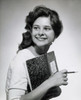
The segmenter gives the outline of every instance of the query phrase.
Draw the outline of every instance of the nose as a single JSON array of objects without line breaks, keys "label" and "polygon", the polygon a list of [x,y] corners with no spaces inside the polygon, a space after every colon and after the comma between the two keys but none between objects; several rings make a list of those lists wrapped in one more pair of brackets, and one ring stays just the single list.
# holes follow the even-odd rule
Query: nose
[{"label": "nose", "polygon": [[40,35],[44,35],[44,33],[43,29],[40,29],[39,32]]}]

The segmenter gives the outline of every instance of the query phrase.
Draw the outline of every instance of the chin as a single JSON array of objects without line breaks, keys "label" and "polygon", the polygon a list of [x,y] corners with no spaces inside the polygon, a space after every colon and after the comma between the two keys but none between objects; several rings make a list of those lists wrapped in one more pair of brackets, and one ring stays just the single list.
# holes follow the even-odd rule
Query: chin
[{"label": "chin", "polygon": [[36,46],[40,47],[49,46],[49,44],[36,44]]},{"label": "chin", "polygon": [[38,45],[37,43],[36,46],[41,47],[47,46],[45,44],[41,45],[43,44]]}]

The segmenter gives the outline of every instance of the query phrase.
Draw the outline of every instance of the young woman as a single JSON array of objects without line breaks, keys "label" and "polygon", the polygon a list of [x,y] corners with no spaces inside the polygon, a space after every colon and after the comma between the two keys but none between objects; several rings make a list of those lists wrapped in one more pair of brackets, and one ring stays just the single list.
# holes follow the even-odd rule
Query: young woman
[{"label": "young woman", "polygon": [[[54,87],[58,87],[62,85],[66,85],[68,84],[67,79],[67,73],[66,75],[67,70],[63,70],[58,72],[51,76],[39,86],[35,89],[30,92],[28,92],[28,88],[27,88],[29,84],[28,76],[28,72],[26,64],[26,61],[29,59],[40,56],[42,54],[43,54],[47,53],[52,43],[58,37],[62,31],[62,24],[56,11],[55,11],[43,6],[37,6],[34,10],[30,12],[28,16],[26,18],[26,25],[25,30],[26,28],[27,32],[23,33],[23,39],[20,45],[19,44],[19,49],[17,54],[16,55],[16,56],[11,63],[9,68],[7,77],[6,88],[7,100],[43,100],[43,97],[44,99],[44,100],[48,100],[50,98],[45,98],[44,97],[47,92],[50,88]],[[60,95],[61,91],[59,87],[55,92],[55,96],[56,96]]]}]

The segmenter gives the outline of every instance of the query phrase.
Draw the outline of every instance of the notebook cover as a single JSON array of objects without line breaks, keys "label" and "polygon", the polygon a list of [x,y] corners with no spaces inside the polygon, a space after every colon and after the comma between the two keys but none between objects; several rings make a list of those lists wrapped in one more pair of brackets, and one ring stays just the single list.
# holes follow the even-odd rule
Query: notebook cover
[{"label": "notebook cover", "polygon": [[47,79],[54,73],[57,71],[58,71],[58,67],[57,67],[55,55],[53,50],[52,52],[47,53],[40,56],[26,61],[27,66],[30,80],[31,88],[32,90],[39,86],[39,85]]}]

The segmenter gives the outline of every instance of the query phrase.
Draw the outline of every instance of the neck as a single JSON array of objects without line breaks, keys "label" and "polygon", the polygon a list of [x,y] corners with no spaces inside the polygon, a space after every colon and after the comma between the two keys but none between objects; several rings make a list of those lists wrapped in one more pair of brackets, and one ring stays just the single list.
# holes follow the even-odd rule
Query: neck
[{"label": "neck", "polygon": [[48,50],[50,46],[46,45],[47,46],[40,46],[42,47],[35,46],[35,51],[36,49],[37,54],[41,55],[42,54],[47,53]]}]

